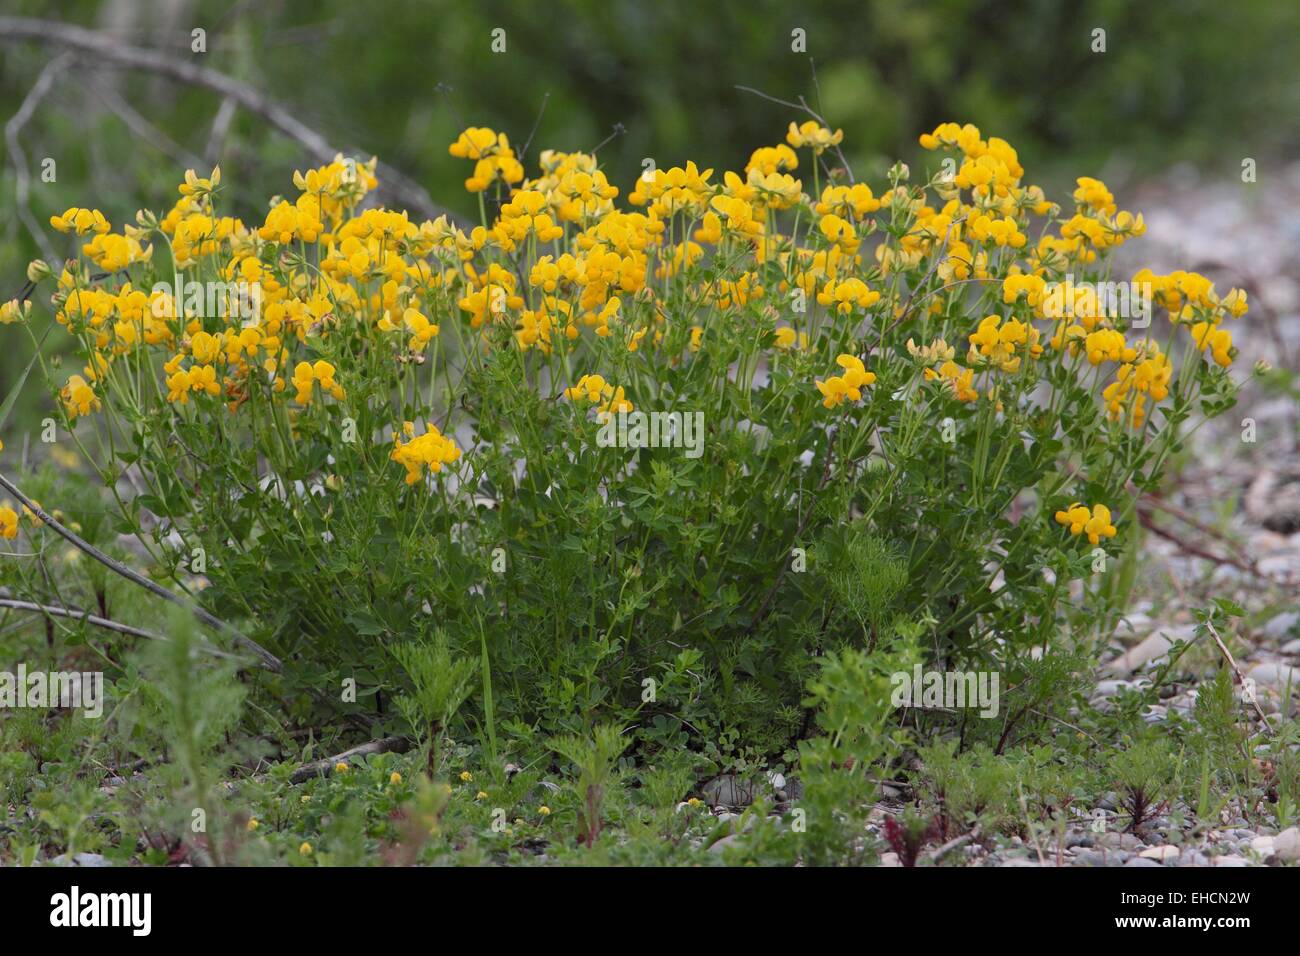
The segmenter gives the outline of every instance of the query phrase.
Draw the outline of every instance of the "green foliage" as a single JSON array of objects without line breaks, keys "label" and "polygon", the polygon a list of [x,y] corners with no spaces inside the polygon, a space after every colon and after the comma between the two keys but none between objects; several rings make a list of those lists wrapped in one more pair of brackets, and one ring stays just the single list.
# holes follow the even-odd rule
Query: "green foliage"
[{"label": "green foliage", "polygon": [[450,721],[473,690],[473,680],[479,663],[472,659],[453,659],[445,633],[437,629],[428,643],[409,643],[396,646],[391,650],[414,687],[413,693],[398,698],[397,706],[407,720],[415,736],[428,750],[428,765],[430,772],[436,775],[439,769],[438,744]]}]

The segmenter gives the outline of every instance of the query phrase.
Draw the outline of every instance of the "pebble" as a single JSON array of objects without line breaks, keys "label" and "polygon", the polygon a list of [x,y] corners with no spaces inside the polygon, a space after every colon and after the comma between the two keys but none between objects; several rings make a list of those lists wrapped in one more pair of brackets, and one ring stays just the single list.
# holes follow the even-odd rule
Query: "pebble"
[{"label": "pebble", "polygon": [[82,852],[76,854],[70,862],[66,854],[62,854],[52,859],[51,864],[62,866],[74,866],[94,868],[111,867],[112,865],[106,858],[99,854]]},{"label": "pebble", "polygon": [[1135,835],[1128,833],[1116,833],[1111,831],[1095,836],[1095,845],[1102,847],[1129,850],[1137,850],[1142,847],[1142,843]]},{"label": "pebble", "polygon": [[723,837],[718,840],[709,847],[709,852],[716,853],[722,853],[725,847],[732,845],[738,842],[739,837],[735,834],[731,834]]},{"label": "pebble", "polygon": [[1276,615],[1264,625],[1263,631],[1266,636],[1279,640],[1289,635],[1300,622],[1300,611],[1287,611]]},{"label": "pebble", "polygon": [[1153,860],[1162,863],[1174,862],[1180,854],[1180,850],[1177,846],[1169,845],[1163,845],[1144,849],[1138,854],[1141,858]]},{"label": "pebble", "polygon": [[1129,856],[1121,851],[1108,854],[1095,850],[1085,850],[1078,852],[1073,859],[1080,865],[1099,866],[1118,865]]},{"label": "pebble", "polygon": [[1259,836],[1250,840],[1249,845],[1251,849],[1265,856],[1273,855],[1274,849],[1274,838],[1271,836]]},{"label": "pebble", "polygon": [[1126,867],[1159,867],[1161,864],[1151,859],[1140,856],[1128,859],[1123,865]]},{"label": "pebble", "polygon": [[1254,666],[1247,672],[1246,676],[1260,684],[1266,684],[1280,689],[1289,686],[1293,692],[1300,691],[1300,668],[1274,663],[1262,663]]},{"label": "pebble", "polygon": [[1126,690],[1134,686],[1134,682],[1121,679],[1107,679],[1098,682],[1095,688],[1094,696],[1104,698],[1113,696],[1122,690]]},{"label": "pebble", "polygon": [[1281,859],[1288,862],[1300,860],[1300,830],[1296,827],[1290,827],[1277,835],[1273,840],[1273,853]]},{"label": "pebble", "polygon": [[1115,676],[1131,674],[1144,665],[1165,655],[1172,645],[1171,637],[1176,638],[1182,636],[1177,628],[1169,628],[1170,636],[1160,632],[1152,634],[1124,653],[1103,666],[1102,671]]}]

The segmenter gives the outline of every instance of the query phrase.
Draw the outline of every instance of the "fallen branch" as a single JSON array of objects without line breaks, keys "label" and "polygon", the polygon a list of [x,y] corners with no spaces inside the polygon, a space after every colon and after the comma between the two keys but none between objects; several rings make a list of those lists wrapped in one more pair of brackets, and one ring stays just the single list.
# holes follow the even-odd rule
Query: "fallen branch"
[{"label": "fallen branch", "polygon": [[1176,545],[1186,553],[1219,564],[1227,564],[1253,575],[1267,579],[1254,565],[1228,555],[1217,555],[1195,544],[1156,524],[1149,511],[1138,507],[1139,523],[1145,528]]},{"label": "fallen branch", "polygon": [[[112,558],[62,525],[5,477],[0,474],[0,486],[13,495],[45,524],[77,548],[110,569],[161,598],[191,610],[195,617],[212,627],[228,634],[235,645],[245,648],[257,656],[266,668],[278,673],[282,668],[281,661],[273,654],[232,626],[222,621],[198,605],[185,599]],[[0,17],[0,29],[4,19]]]},{"label": "fallen branch", "polygon": [[930,852],[925,858],[925,863],[936,864],[952,851],[965,845],[977,839],[980,833],[980,829],[977,824],[971,831],[947,842]]},{"label": "fallen branch", "polygon": [[411,744],[408,738],[401,736],[390,736],[366,743],[336,755],[306,764],[293,771],[289,779],[291,784],[299,784],[319,776],[326,776],[334,772],[335,766],[352,758],[390,752],[405,753]]},{"label": "fallen branch", "polygon": [[[327,141],[324,136],[301,121],[288,109],[267,97],[262,92],[223,73],[150,49],[121,44],[108,35],[73,25],[27,17],[0,17],[0,40],[30,40],[64,47],[92,55],[97,65],[112,65],[151,72],[214,92],[262,119],[304,147],[316,162],[329,163],[341,151]],[[433,218],[443,215],[463,226],[463,220],[433,202],[424,189],[381,161],[376,168],[381,190],[422,217]]]},{"label": "fallen branch", "polygon": [[[1221,652],[1241,683],[1245,686],[1246,678],[1212,623],[1207,620],[1206,625]],[[1259,704],[1256,696],[1252,692],[1248,697],[1270,736],[1273,732],[1271,725]]]},{"label": "fallen branch", "polygon": [[36,109],[48,93],[56,76],[65,68],[72,59],[70,54],[65,53],[47,63],[18,109],[5,125],[5,138],[15,171],[15,201],[18,214],[44,256],[52,263],[57,263],[59,257],[32,215],[29,201],[30,183],[26,155],[21,146],[18,135],[34,114]]},{"label": "fallen branch", "polygon": [[[131,636],[162,642],[166,642],[170,640],[167,636],[112,620],[78,609],[8,598],[0,598],[0,608],[28,611],[48,616],[65,618],[82,621],[100,628]],[[232,656],[218,649],[200,645],[205,652],[228,659]]]}]

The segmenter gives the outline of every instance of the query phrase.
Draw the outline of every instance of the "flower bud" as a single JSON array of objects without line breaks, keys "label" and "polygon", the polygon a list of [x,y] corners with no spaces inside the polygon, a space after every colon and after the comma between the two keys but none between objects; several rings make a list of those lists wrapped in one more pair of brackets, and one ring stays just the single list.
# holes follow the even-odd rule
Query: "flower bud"
[{"label": "flower bud", "polygon": [[41,259],[37,259],[28,264],[26,273],[28,280],[34,284],[39,283],[52,275],[52,270],[48,263]]},{"label": "flower bud", "polygon": [[0,305],[0,324],[10,324],[16,322],[26,322],[30,316],[31,310],[31,301],[14,299]]}]

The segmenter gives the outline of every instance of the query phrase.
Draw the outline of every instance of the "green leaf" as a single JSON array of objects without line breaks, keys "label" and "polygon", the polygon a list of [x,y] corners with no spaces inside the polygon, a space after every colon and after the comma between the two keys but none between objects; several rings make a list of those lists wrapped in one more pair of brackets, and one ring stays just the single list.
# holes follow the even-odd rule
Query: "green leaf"
[{"label": "green leaf", "polygon": [[39,341],[35,352],[13,387],[0,406],[0,429],[2,429],[18,397],[22,390],[31,371],[39,359],[44,341],[55,324],[51,322],[46,328]]}]

